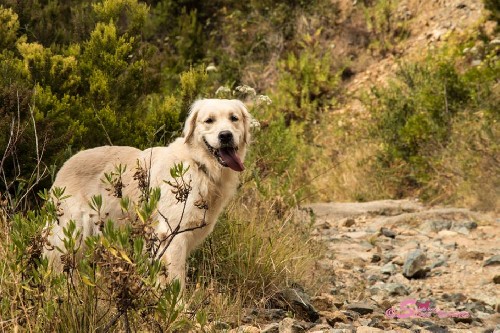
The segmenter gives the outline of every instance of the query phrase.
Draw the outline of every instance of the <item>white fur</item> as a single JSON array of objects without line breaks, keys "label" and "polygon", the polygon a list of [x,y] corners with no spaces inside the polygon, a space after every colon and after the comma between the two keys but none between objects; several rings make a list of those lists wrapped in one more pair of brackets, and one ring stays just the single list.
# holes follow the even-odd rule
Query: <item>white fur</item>
[{"label": "white fur", "polygon": [[[249,134],[250,115],[243,103],[237,100],[206,99],[196,101],[193,105],[184,127],[184,137],[178,138],[167,147],[155,147],[142,151],[132,147],[104,146],[79,152],[66,162],[57,175],[53,187],[65,188],[65,195],[71,195],[60,204],[63,214],[53,226],[49,239],[51,245],[63,248],[63,229],[72,218],[83,232],[83,238],[100,232],[96,223],[97,215],[88,204],[93,195],[101,194],[104,202],[101,215],[120,223],[123,216],[118,199],[106,190],[106,185],[100,180],[104,178],[104,173],[114,171],[116,166],[120,164],[128,166],[122,178],[124,185],[123,194],[137,203],[140,195],[137,182],[133,177],[137,161],[150,169],[150,186],[161,188],[161,198],[154,218],[158,223],[155,230],[159,235],[171,233],[169,227],[161,215],[167,218],[171,227],[175,228],[180,220],[181,230],[201,225],[205,216],[206,227],[176,235],[162,258],[167,266],[169,279],[178,278],[184,287],[185,279],[186,260],[192,250],[202,242],[212,231],[219,215],[235,192],[239,182],[238,173],[227,167],[223,167],[206,147],[203,138],[214,148],[220,148],[218,134],[222,131],[230,131],[233,135],[240,159],[244,160]],[[171,181],[170,168],[174,165],[182,162],[185,167],[190,166],[184,179],[191,180],[192,189],[188,197],[183,217],[181,222],[183,203],[178,203],[170,186],[164,181]],[[60,253],[56,250],[47,250],[46,254],[55,266],[60,265]],[[207,213],[194,204],[202,198],[208,205]],[[205,122],[210,117],[213,122]]]}]

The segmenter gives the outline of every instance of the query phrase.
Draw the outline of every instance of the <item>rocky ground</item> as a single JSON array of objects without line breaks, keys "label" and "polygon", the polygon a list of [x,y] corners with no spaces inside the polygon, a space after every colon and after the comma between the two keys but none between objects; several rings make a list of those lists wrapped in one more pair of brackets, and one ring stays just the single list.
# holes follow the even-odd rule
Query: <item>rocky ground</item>
[{"label": "rocky ground", "polygon": [[390,200],[362,203],[322,203],[309,205],[305,208],[313,212],[314,224],[314,238],[324,243],[327,249],[325,258],[318,262],[318,270],[329,277],[322,288],[323,292],[312,298],[297,286],[283,291],[279,296],[274,309],[249,311],[245,319],[249,323],[232,330],[235,332],[329,332],[333,333],[362,332],[500,332],[500,217],[492,215],[477,213],[466,209],[426,207],[416,201],[407,200],[395,201]]}]

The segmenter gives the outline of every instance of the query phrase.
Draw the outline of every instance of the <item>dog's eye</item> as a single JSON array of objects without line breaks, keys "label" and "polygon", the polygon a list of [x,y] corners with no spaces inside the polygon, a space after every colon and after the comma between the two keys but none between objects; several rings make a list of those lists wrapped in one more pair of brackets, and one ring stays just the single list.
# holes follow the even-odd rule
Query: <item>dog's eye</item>
[{"label": "dog's eye", "polygon": [[239,120],[240,119],[236,116],[235,115],[231,115],[230,120],[233,122],[235,122]]},{"label": "dog's eye", "polygon": [[205,123],[210,124],[214,122],[214,119],[212,118],[207,118],[205,121]]}]

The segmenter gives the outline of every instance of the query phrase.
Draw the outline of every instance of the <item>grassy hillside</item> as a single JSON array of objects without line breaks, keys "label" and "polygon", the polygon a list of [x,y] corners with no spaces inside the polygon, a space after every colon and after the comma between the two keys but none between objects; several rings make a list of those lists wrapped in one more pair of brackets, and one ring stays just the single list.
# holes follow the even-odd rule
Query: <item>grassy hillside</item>
[{"label": "grassy hillside", "polygon": [[[147,327],[152,331],[194,328],[207,331],[215,320],[237,321],[243,307],[266,307],[284,287],[299,284],[313,292],[319,282],[312,272],[321,246],[311,243],[308,227],[293,214],[301,202],[316,200],[364,201],[382,198],[418,197],[432,203],[464,205],[480,209],[493,209],[498,206],[499,72],[497,28],[487,29],[499,15],[494,2],[484,3],[490,12],[462,33],[453,34],[422,57],[400,58],[400,47],[416,36],[411,24],[417,19],[405,16],[396,0],[360,1],[345,18],[344,1],[259,1],[239,2],[219,0],[209,5],[198,1],[76,0],[18,1],[0,0],[0,295],[0,329],[4,331],[87,331]],[[178,286],[157,286],[155,276],[162,268],[141,250],[151,241],[148,235],[108,226],[102,239],[93,239],[85,261],[76,260],[78,230],[67,230],[67,270],[61,274],[52,273],[41,253],[44,242],[43,225],[57,213],[57,201],[47,201],[47,190],[62,163],[79,150],[107,144],[145,147],[167,144],[179,135],[190,104],[199,97],[230,97],[244,99],[260,125],[256,130],[238,195],[223,214],[213,235],[190,259],[188,296],[184,305],[178,302]],[[394,58],[396,69],[387,84],[357,87],[360,110],[351,107],[350,89],[369,64],[381,63]],[[147,226],[155,204],[153,196],[139,206]]]}]

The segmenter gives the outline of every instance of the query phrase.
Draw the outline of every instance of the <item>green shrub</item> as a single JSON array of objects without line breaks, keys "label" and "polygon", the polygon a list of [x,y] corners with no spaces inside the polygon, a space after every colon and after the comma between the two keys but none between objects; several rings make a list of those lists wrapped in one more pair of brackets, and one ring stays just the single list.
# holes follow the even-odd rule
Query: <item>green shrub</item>
[{"label": "green shrub", "polygon": [[365,19],[368,30],[373,36],[369,46],[372,52],[379,53],[383,56],[392,51],[393,51],[398,42],[409,36],[406,19],[401,17],[396,11],[399,1],[400,0],[376,0],[372,6],[364,8]]},{"label": "green shrub", "polygon": [[[486,56],[481,65],[460,71],[455,68],[458,55],[452,53],[451,55],[437,55],[420,63],[402,65],[397,74],[397,80],[390,83],[387,88],[374,88],[371,109],[376,121],[376,128],[373,134],[379,136],[383,144],[380,160],[388,171],[392,170],[393,179],[399,179],[402,193],[408,193],[415,189],[424,190],[423,198],[439,197],[445,188],[439,188],[441,180],[435,179],[440,174],[444,174],[443,167],[448,164],[443,157],[450,153],[450,146],[452,142],[457,156],[467,156],[472,148],[469,143],[458,139],[455,131],[469,122],[475,122],[475,114],[483,114],[484,127],[475,127],[485,139],[485,151],[493,152],[495,139],[498,134],[495,130],[499,114],[497,106],[498,94],[495,83],[500,68],[497,56]],[[492,155],[488,154],[482,157],[489,159]],[[489,173],[488,166],[483,172]],[[479,157],[481,153],[473,153]]]},{"label": "green shrub", "polygon": [[331,56],[327,53],[323,55],[306,48],[297,55],[290,53],[287,58],[280,63],[280,78],[278,82],[278,88],[279,94],[274,98],[280,107],[280,111],[284,114],[288,123],[295,121],[308,123],[312,123],[319,120],[320,114],[334,104],[334,96],[339,82],[339,78],[337,74],[333,73],[334,70]]}]

